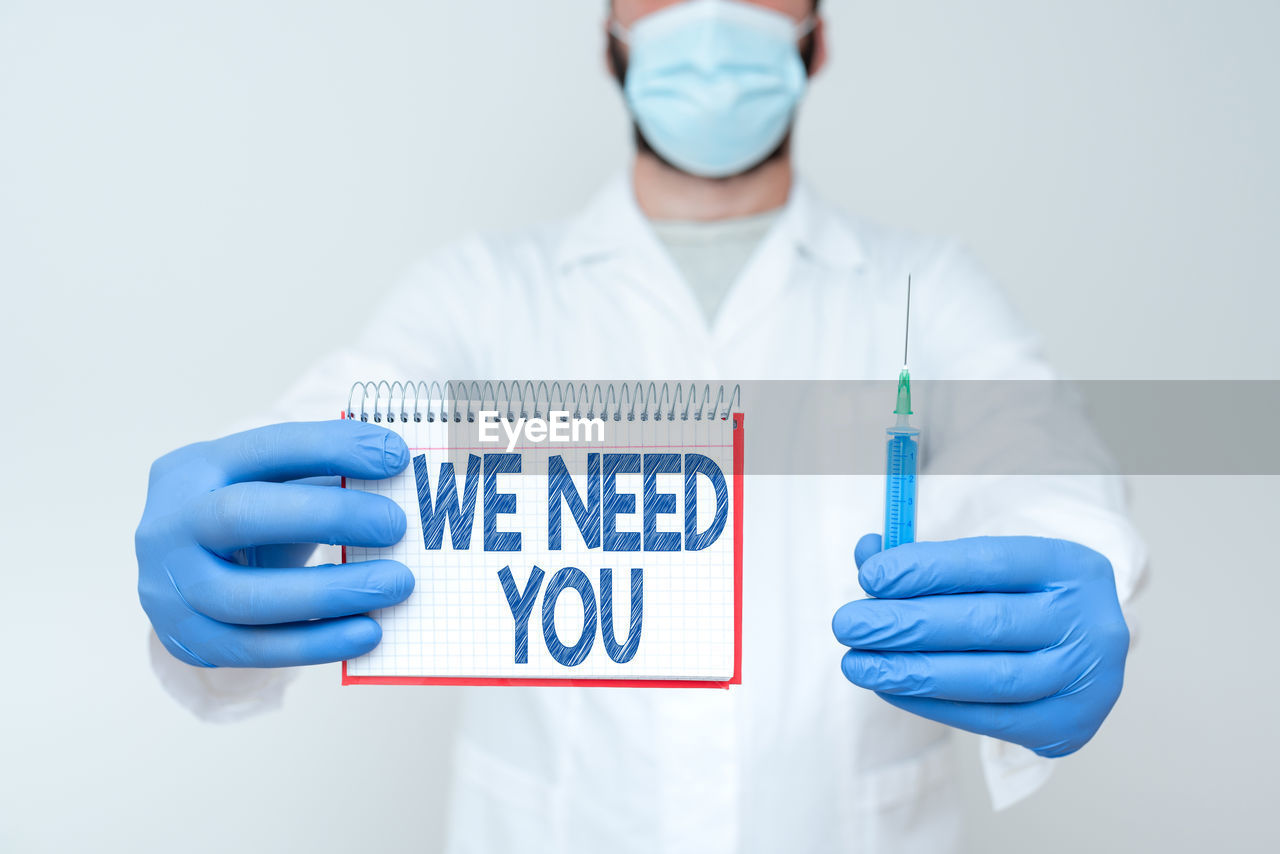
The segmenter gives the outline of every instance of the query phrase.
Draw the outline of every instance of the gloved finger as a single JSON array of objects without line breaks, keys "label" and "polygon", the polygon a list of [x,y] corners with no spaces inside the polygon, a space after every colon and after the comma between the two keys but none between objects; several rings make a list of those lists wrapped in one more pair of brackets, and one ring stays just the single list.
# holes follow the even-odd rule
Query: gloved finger
[{"label": "gloved finger", "polygon": [[364,479],[381,479],[396,474],[405,468],[410,458],[407,446],[400,436],[378,425],[345,419],[328,421],[281,423],[243,432],[195,446],[205,455],[207,462],[224,475],[226,483],[241,481],[284,481],[322,475],[336,475]]},{"label": "gloved finger", "polygon": [[911,599],[868,599],[849,602],[836,611],[832,621],[833,632],[840,642],[855,649],[889,651],[955,651],[978,650],[1031,651],[1051,646],[1061,639],[1064,629],[1052,606],[1052,593],[1015,594],[976,593],[919,597]]},{"label": "gloved finger", "polygon": [[1047,723],[1058,715],[1053,705],[1060,700],[1050,699],[1018,704],[969,703],[935,699],[892,695],[881,692],[880,697],[892,705],[917,715],[952,727],[1022,745],[1044,757],[1061,757],[1076,751],[1096,733],[1097,726],[1090,727],[1066,737],[1046,734],[1057,730],[1045,727]]},{"label": "gloved finger", "polygon": [[286,667],[319,664],[356,658],[371,651],[381,641],[381,628],[376,621],[366,616],[354,616],[337,619],[266,626],[237,626],[225,624],[193,614],[182,633],[186,643],[179,641],[169,633],[158,633],[162,642],[174,656],[193,665],[209,667]]},{"label": "gloved finger", "polygon": [[400,541],[405,532],[406,520],[403,510],[389,498],[364,491],[318,486],[256,482],[232,484],[201,495],[192,510],[192,529],[197,542],[225,557],[240,548],[285,543],[320,543],[386,548]]},{"label": "gloved finger", "polygon": [[1033,652],[1004,652],[886,653],[850,650],[843,657],[842,670],[849,681],[864,688],[893,695],[927,697],[965,702],[1004,703],[1028,702],[1051,696],[1064,688],[1076,677],[1065,664],[1065,654],[1056,649]]},{"label": "gloved finger", "polygon": [[338,487],[342,486],[342,480],[341,476],[335,475],[323,475],[296,479],[287,482],[295,484],[319,486]]},{"label": "gloved finger", "polygon": [[882,540],[881,535],[872,533],[863,536],[858,542],[855,548],[855,560],[856,566],[860,568],[866,560],[882,550]]},{"label": "gloved finger", "polygon": [[406,599],[414,590],[415,578],[405,565],[392,560],[375,560],[343,564],[281,569],[253,569],[232,564],[194,546],[189,556],[171,562],[169,573],[174,586],[191,609],[222,623],[241,625],[266,625],[354,615],[393,605]]},{"label": "gloved finger", "polygon": [[931,720],[971,732],[1005,738],[1017,727],[1018,716],[1031,704],[1004,704],[974,703],[906,696],[877,692],[882,699],[894,706]]},{"label": "gloved finger", "polygon": [[237,551],[228,557],[231,562],[241,566],[257,568],[288,568],[306,565],[317,548],[315,543],[287,543],[264,545]]},{"label": "gloved finger", "polygon": [[902,598],[938,594],[985,592],[1023,593],[1045,590],[1053,584],[1058,554],[1055,549],[1062,541],[1034,537],[978,537],[951,541],[910,543],[881,552],[869,558],[859,569],[859,581],[865,591],[879,598]]}]

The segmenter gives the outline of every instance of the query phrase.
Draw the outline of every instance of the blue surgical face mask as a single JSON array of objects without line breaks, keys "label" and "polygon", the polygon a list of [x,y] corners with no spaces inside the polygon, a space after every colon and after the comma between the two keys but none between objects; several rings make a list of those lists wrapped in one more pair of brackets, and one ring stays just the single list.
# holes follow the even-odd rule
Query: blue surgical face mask
[{"label": "blue surgical face mask", "polygon": [[611,24],[611,32],[630,47],[624,86],[627,104],[645,140],[664,159],[685,172],[704,177],[720,178],[738,174],[762,162],[786,138],[796,106],[806,87],[807,73],[796,42],[814,28],[812,18],[798,26],[787,15],[735,0],[687,0],[640,18],[628,31]]}]

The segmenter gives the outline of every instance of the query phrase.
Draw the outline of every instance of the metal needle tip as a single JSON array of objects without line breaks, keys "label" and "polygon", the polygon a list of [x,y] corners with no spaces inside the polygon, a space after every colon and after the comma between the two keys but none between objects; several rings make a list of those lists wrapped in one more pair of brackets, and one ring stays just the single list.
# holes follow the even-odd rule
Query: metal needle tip
[{"label": "metal needle tip", "polygon": [[911,293],[912,278],[910,274],[908,276],[908,285],[906,311],[906,322],[904,332],[904,353],[903,366],[905,370],[908,363],[908,355],[909,333],[910,315]]}]

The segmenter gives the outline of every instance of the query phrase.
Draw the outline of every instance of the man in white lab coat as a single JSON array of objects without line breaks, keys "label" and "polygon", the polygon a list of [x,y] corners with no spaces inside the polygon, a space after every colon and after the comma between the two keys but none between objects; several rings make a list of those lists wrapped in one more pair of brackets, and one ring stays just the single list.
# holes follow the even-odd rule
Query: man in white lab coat
[{"label": "man in white lab coat", "polygon": [[[513,236],[470,239],[425,259],[384,303],[364,334],[307,373],[268,421],[328,420],[267,428],[178,450],[156,462],[138,541],[140,597],[156,629],[153,662],[168,690],[202,716],[226,721],[280,703],[293,665],[353,658],[378,643],[377,626],[361,613],[404,599],[413,586],[402,567],[351,568],[251,569],[299,566],[310,549],[270,546],[280,542],[352,542],[377,507],[332,487],[278,482],[314,475],[382,476],[408,461],[371,426],[332,421],[352,380],[384,377],[878,379],[896,374],[904,281],[916,276],[913,368],[927,379],[1050,379],[1053,375],[999,293],[956,246],[886,230],[834,210],[794,175],[788,133],[805,82],[825,61],[825,39],[813,0],[617,0],[611,10],[608,59],[636,121],[637,152],[630,173],[612,181],[573,219]],[[474,689],[466,694],[458,733],[449,850],[944,851],[957,845],[956,782],[946,741],[954,726],[980,733],[987,784],[997,807],[1022,799],[1047,777],[1054,757],[1074,751],[1091,737],[1119,694],[1128,637],[1119,609],[1144,571],[1144,549],[1125,519],[1118,483],[1103,477],[925,478],[921,497],[924,543],[879,554],[875,537],[860,542],[855,567],[852,536],[878,528],[879,478],[782,477],[745,504],[744,683],[732,690]]]}]

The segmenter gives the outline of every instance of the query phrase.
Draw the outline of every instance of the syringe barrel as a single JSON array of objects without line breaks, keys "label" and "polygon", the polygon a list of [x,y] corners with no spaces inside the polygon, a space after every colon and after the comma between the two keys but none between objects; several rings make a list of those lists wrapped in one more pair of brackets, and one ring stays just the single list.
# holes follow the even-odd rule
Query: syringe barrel
[{"label": "syringe barrel", "polygon": [[919,443],[919,431],[911,426],[897,425],[887,429],[885,496],[885,517],[883,541],[883,548],[888,549],[902,544],[914,542],[917,516],[917,470]]}]

